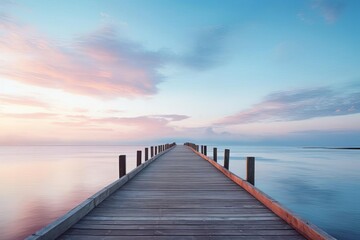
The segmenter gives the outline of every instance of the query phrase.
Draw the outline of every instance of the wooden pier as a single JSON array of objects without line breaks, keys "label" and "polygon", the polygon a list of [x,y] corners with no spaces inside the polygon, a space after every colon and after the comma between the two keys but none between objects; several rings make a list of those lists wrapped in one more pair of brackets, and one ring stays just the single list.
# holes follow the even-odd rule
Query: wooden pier
[{"label": "wooden pier", "polygon": [[237,177],[211,159],[187,146],[162,147],[161,153],[142,164],[136,169],[101,191],[53,223],[29,237],[28,239],[130,239],[245,239],[249,240],[270,239],[334,239],[323,231],[297,217],[250,184]]}]

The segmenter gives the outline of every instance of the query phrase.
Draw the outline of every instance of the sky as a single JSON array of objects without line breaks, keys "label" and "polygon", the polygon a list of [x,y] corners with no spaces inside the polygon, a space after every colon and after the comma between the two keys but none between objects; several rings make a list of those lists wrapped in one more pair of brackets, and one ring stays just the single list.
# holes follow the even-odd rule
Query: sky
[{"label": "sky", "polygon": [[332,0],[273,0],[269,1],[249,0],[202,1],[182,0],[88,0],[66,1],[40,0],[0,0],[0,145],[31,144],[116,144],[177,141],[191,141],[199,143],[214,143],[315,146],[360,146],[360,1]]}]

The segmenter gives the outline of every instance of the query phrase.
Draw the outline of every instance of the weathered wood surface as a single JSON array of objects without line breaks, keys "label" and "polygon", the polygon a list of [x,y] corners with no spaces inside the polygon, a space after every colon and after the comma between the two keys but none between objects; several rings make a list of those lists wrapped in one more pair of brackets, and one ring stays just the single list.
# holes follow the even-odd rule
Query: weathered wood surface
[{"label": "weathered wood surface", "polygon": [[252,196],[187,147],[183,146],[177,146],[155,161],[100,204],[62,235],[58,239],[247,239],[251,240],[268,239],[304,239],[301,235]]}]

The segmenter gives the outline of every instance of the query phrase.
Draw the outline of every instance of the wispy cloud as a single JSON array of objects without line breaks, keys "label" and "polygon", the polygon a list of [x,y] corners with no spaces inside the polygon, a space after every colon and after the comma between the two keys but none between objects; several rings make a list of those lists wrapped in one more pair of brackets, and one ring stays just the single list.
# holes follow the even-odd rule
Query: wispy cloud
[{"label": "wispy cloud", "polygon": [[151,51],[144,48],[141,44],[121,37],[114,26],[108,25],[102,27],[93,32],[77,38],[71,44],[64,44],[49,37],[39,32],[33,27],[22,23],[6,13],[0,13],[0,50],[2,54],[0,58],[0,76],[28,84],[44,87],[60,89],[64,91],[77,94],[109,98],[124,97],[129,98],[156,94],[157,86],[165,78],[158,71],[167,64],[179,64],[199,70],[203,70],[211,67],[218,63],[218,56],[221,51],[222,39],[226,31],[222,28],[214,28],[204,31],[197,39],[194,47],[187,54],[175,54],[170,51]]},{"label": "wispy cloud", "polygon": [[49,106],[48,104],[44,102],[32,97],[23,96],[19,96],[7,95],[4,94],[0,95],[0,105],[9,105],[7,104],[15,105],[19,105],[35,107],[48,108]]},{"label": "wispy cloud", "polygon": [[182,115],[163,115],[127,117],[103,117],[99,118],[82,115],[71,115],[73,116],[68,116],[62,120],[57,120],[53,121],[53,124],[64,127],[68,128],[72,128],[78,130],[85,129],[100,128],[113,129],[114,133],[123,133],[127,135],[119,135],[118,138],[123,140],[127,138],[130,139],[140,137],[144,139],[165,136],[170,135],[174,135],[176,131],[174,127],[170,126],[169,124],[174,121],[179,121],[189,117]]},{"label": "wispy cloud", "polygon": [[288,91],[273,93],[269,95],[261,102],[246,110],[241,111],[234,115],[226,117],[219,121],[218,124],[223,125],[228,125],[243,124],[257,122],[265,122],[288,121],[302,120],[319,117],[346,115],[360,113],[360,91],[340,92],[325,87],[323,88],[317,88]]},{"label": "wispy cloud", "polygon": [[[77,49],[83,54],[93,61],[93,67],[99,66],[95,81],[100,82],[105,79],[109,84],[118,84],[125,95],[142,95],[153,94],[157,92],[156,85],[161,81],[162,77],[157,70],[165,64],[163,53],[145,50],[140,44],[119,37],[114,27],[110,26],[105,26],[97,31],[86,36],[81,37],[76,44]],[[122,94],[114,92],[115,95]]]},{"label": "wispy cloud", "polygon": [[297,14],[297,18],[304,22],[310,24],[314,24],[312,23],[316,22],[319,17],[329,24],[335,23],[340,17],[343,13],[344,9],[345,9],[347,4],[345,0],[312,0],[309,5],[307,9],[302,10]]},{"label": "wispy cloud", "polygon": [[175,121],[180,121],[189,117],[184,115],[179,115],[173,114],[175,115],[148,115],[132,117],[102,117],[98,118],[85,115],[68,115],[64,117],[64,121],[58,120],[53,123],[60,125],[72,126],[77,127],[81,126],[86,127],[90,126],[111,125],[114,127],[135,127],[139,128],[135,131],[142,129],[147,131],[153,129],[167,128],[169,123]]},{"label": "wispy cloud", "polygon": [[107,109],[109,110],[105,110],[104,113],[109,114],[117,114],[125,112],[123,111],[125,110],[113,109]]},{"label": "wispy cloud", "polygon": [[159,55],[142,49],[140,45],[125,42],[117,38],[116,31],[110,27],[103,28],[89,35],[82,38],[75,44],[70,46],[62,45],[55,41],[50,40],[30,27],[19,24],[9,16],[2,14],[0,18],[0,30],[2,37],[0,41],[0,49],[3,53],[0,64],[0,75],[28,84],[61,89],[72,93],[105,97],[129,97],[153,94],[157,91],[156,86],[160,81],[161,76],[156,72],[161,63]]},{"label": "wispy cloud", "polygon": [[335,22],[339,17],[343,11],[346,5],[344,0],[314,0],[312,6],[314,9],[320,11],[320,13],[326,22],[331,23]]},{"label": "wispy cloud", "polygon": [[154,115],[150,117],[160,118],[167,119],[165,120],[172,121],[179,121],[184,120],[189,118],[189,116],[176,114],[167,114],[163,115]]},{"label": "wispy cloud", "polygon": [[228,34],[228,29],[223,26],[217,26],[215,27],[211,27],[204,29],[198,33],[198,35],[194,42],[190,52],[181,56],[179,56],[179,60],[185,65],[191,68],[199,69],[203,70],[218,65],[223,60],[222,57],[225,40]]},{"label": "wispy cloud", "polygon": [[3,6],[15,5],[16,3],[12,0],[1,0],[0,3],[0,7]]},{"label": "wispy cloud", "polygon": [[4,118],[14,118],[30,120],[42,119],[46,119],[55,117],[59,116],[58,114],[43,112],[36,112],[34,113],[4,113],[0,114],[1,117]]},{"label": "wispy cloud", "polygon": [[258,144],[265,144],[286,145],[309,146],[328,146],[357,147],[360,140],[360,132],[358,129],[348,130],[331,130],[320,130],[296,131],[288,133],[286,136],[273,134],[266,137],[260,140]]},{"label": "wispy cloud", "polygon": [[[143,141],[171,136],[175,137],[180,134],[175,126],[170,125],[172,122],[187,118],[187,116],[174,114],[166,115],[148,115],[129,117],[99,117],[85,114],[81,115],[71,115],[57,114],[45,112],[34,112],[30,113],[0,113],[3,128],[0,137],[0,143],[9,143],[9,137],[10,135],[14,142],[20,143],[29,142],[38,142],[49,138],[49,136],[54,136],[54,139],[49,139],[48,145],[59,141],[88,143],[95,142],[114,142]],[[29,134],[25,140],[24,135],[24,131]],[[16,127],[11,123],[16,122]]]},{"label": "wispy cloud", "polygon": [[156,115],[154,116],[148,116],[126,117],[119,117],[97,118],[90,118],[86,119],[87,122],[91,124],[95,123],[97,124],[101,123],[102,124],[112,124],[116,125],[133,126],[137,126],[147,128],[147,127],[162,126],[166,125],[169,123],[173,121],[179,121],[180,117],[182,119],[188,118],[187,116],[179,115]]}]

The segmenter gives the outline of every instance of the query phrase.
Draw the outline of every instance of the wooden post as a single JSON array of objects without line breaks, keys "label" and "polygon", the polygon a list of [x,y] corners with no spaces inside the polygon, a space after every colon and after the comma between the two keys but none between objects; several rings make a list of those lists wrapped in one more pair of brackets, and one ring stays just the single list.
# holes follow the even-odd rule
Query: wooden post
[{"label": "wooden post", "polygon": [[217,148],[213,148],[213,159],[216,163],[217,161]]},{"label": "wooden post", "polygon": [[151,159],[154,155],[154,148],[155,147],[151,146]]},{"label": "wooden post", "polygon": [[228,170],[229,170],[229,159],[230,151],[229,149],[225,149],[224,156],[224,168]]},{"label": "wooden post", "polygon": [[149,152],[148,153],[148,148],[145,148],[145,161],[147,161],[149,156],[148,154]]},{"label": "wooden post", "polygon": [[204,145],[204,154],[206,157],[207,153],[207,147],[208,146]]},{"label": "wooden post", "polygon": [[141,159],[142,155],[142,151],[138,150],[137,153],[137,166],[141,165],[141,161],[143,161]]},{"label": "wooden post", "polygon": [[155,146],[155,155],[157,155],[157,152],[158,148],[159,147]]},{"label": "wooden post", "polygon": [[201,152],[203,155],[204,151],[204,147],[205,146],[201,145]]},{"label": "wooden post", "polygon": [[199,145],[196,145],[196,151],[199,152]]},{"label": "wooden post", "polygon": [[255,183],[255,158],[253,157],[247,157],[247,175],[246,179],[250,184],[254,185]]},{"label": "wooden post", "polygon": [[122,176],[126,175],[126,155],[120,155],[119,158],[119,178],[124,177]]}]

